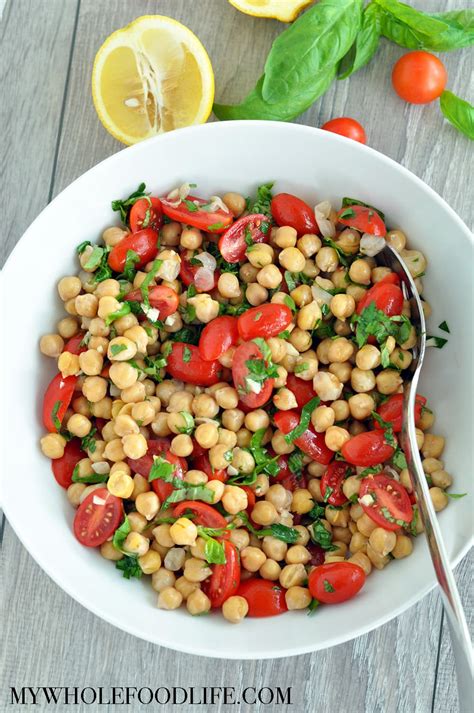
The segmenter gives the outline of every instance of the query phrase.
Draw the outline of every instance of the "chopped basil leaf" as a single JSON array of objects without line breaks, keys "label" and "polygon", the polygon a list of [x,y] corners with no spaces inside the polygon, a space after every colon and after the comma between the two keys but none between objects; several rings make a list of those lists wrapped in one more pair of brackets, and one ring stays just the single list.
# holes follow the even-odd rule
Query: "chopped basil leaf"
[{"label": "chopped basil leaf", "polygon": [[102,475],[94,473],[84,476],[79,476],[79,465],[77,464],[74,469],[71,478],[72,482],[77,483],[91,484],[95,484],[102,483],[107,481],[110,475]]},{"label": "chopped basil leaf", "polygon": [[149,473],[148,480],[150,482],[157,479],[161,479],[168,483],[171,483],[174,487],[181,488],[183,487],[183,481],[179,478],[174,477],[173,474],[177,467],[160,456],[155,456],[154,461]]},{"label": "chopped basil leaf", "polygon": [[206,561],[210,564],[225,564],[226,562],[224,547],[222,543],[212,537],[213,533],[219,536],[225,531],[198,526],[198,535],[205,540],[205,545],[204,554]]},{"label": "chopped basil leaf", "polygon": [[121,571],[124,578],[129,579],[133,577],[139,579],[143,573],[136,556],[126,555],[125,557],[117,561],[115,565],[117,569]]},{"label": "chopped basil leaf", "polygon": [[89,241],[82,241],[76,248],[76,253],[80,255],[81,254],[83,253],[86,248],[87,247],[91,245],[91,242]]},{"label": "chopped basil leaf", "polygon": [[113,545],[118,551],[123,552],[123,546],[127,536],[131,531],[131,525],[128,517],[125,516],[124,520],[120,526],[118,527],[113,536],[112,543]]},{"label": "chopped basil leaf", "polygon": [[385,442],[396,450],[397,444],[393,431],[392,423],[384,420],[376,411],[372,411],[372,416],[374,419],[381,427],[384,431]]},{"label": "chopped basil leaf", "polygon": [[356,324],[356,341],[359,348],[366,344],[369,336],[374,336],[379,344],[386,343],[387,337],[393,336],[398,343],[403,344],[408,338],[410,334],[412,326],[410,321],[404,315],[389,317],[381,310],[377,309],[375,302],[371,302],[360,314],[354,314],[351,319],[351,324]]},{"label": "chopped basil leaf", "polygon": [[324,502],[328,502],[329,498],[334,491],[334,488],[331,487],[327,485],[323,496],[323,500]]},{"label": "chopped basil leaf", "polygon": [[467,494],[467,492],[463,493],[452,493],[446,492],[446,495],[450,498],[455,499],[459,499],[465,497]]},{"label": "chopped basil leaf", "polygon": [[107,327],[115,320],[127,315],[131,312],[131,307],[129,302],[123,302],[118,310],[108,315],[105,320]]},{"label": "chopped basil leaf", "polygon": [[92,436],[97,432],[97,428],[94,427],[86,436],[81,439],[81,449],[85,451],[89,451],[90,453],[94,453],[96,449],[96,439]]},{"label": "chopped basil leaf", "polygon": [[385,216],[383,212],[376,208],[370,205],[359,200],[347,197],[342,198],[342,207],[353,206],[355,205],[370,208],[376,212],[381,218],[385,223]]},{"label": "chopped basil leaf", "polygon": [[[357,479],[362,479],[372,474],[377,474],[381,472],[381,466],[371,466],[373,467],[368,467],[366,468],[357,475]],[[397,454],[394,454],[394,458],[395,456]]]},{"label": "chopped basil leaf", "polygon": [[332,536],[330,532],[325,528],[323,523],[319,520],[317,520],[309,527],[311,538],[315,543],[320,545],[324,550],[329,551],[333,551],[337,549],[332,543]]},{"label": "chopped basil leaf", "polygon": [[278,338],[286,340],[288,340],[290,336],[290,332],[287,330],[285,330],[278,334]]},{"label": "chopped basil leaf", "polygon": [[128,249],[126,254],[126,258],[123,271],[123,275],[128,282],[132,283],[135,277],[136,273],[135,265],[140,262],[140,258],[138,254],[133,250]]},{"label": "chopped basil leaf", "polygon": [[284,303],[288,308],[294,312],[297,310],[296,305],[294,301],[289,295],[285,295],[284,299]]},{"label": "chopped basil leaf", "polygon": [[398,445],[392,457],[392,464],[396,467],[402,470],[403,469],[407,468],[407,464],[406,457]]},{"label": "chopped basil leaf", "polygon": [[193,432],[194,428],[194,418],[190,413],[185,411],[181,411],[180,414],[184,419],[185,423],[184,427],[178,428],[179,432],[185,434],[189,435]]},{"label": "chopped basil leaf", "polygon": [[450,333],[450,330],[448,325],[446,321],[443,321],[439,326],[438,324],[438,328],[445,332]]},{"label": "chopped basil leaf", "polygon": [[223,228],[224,226],[225,225],[221,222],[217,222],[212,224],[207,227],[207,231],[211,232],[219,230]]},{"label": "chopped basil leaf", "polygon": [[291,472],[298,477],[300,477],[302,473],[303,469],[303,453],[296,447],[295,451],[290,454],[288,460],[288,466]]},{"label": "chopped basil leaf", "polygon": [[334,592],[335,590],[335,589],[329,581],[325,579],[323,582],[323,585],[325,592],[330,593]]},{"label": "chopped basil leaf", "polygon": [[126,225],[130,208],[132,207],[135,202],[142,198],[147,198],[149,194],[145,193],[146,183],[141,183],[138,187],[127,199],[122,200],[118,199],[111,202],[112,210],[120,212],[121,219],[123,224]]},{"label": "chopped basil leaf", "polygon": [[294,369],[294,373],[297,374],[302,372],[308,369],[309,365],[307,362],[303,362],[303,363],[295,365]]},{"label": "chopped basil leaf", "polygon": [[114,356],[115,356],[121,352],[126,350],[127,346],[124,344],[114,344],[110,346],[110,351],[113,357]]},{"label": "chopped basil leaf", "polygon": [[271,218],[271,203],[273,196],[272,192],[273,182],[268,182],[270,183],[260,185],[257,190],[257,197],[253,204],[249,203],[247,206],[249,213],[260,214],[264,214]]},{"label": "chopped basil leaf", "polygon": [[192,355],[192,353],[189,347],[185,346],[183,349],[183,352],[182,361],[186,363],[190,362]]},{"label": "chopped basil leaf", "polygon": [[315,408],[320,404],[320,397],[314,397],[302,408],[300,422],[297,426],[284,436],[285,441],[289,444],[304,434],[310,424],[311,415]]},{"label": "chopped basil leaf", "polygon": [[148,290],[150,284],[156,275],[163,263],[163,260],[159,259],[154,259],[151,269],[147,274],[140,287],[140,289],[144,304],[149,307],[150,306]]},{"label": "chopped basil leaf", "polygon": [[410,527],[410,523],[407,522],[401,519],[394,518],[391,514],[390,510],[384,506],[380,506],[380,512],[387,521],[397,525],[406,529]]},{"label": "chopped basil leaf", "polygon": [[62,404],[62,401],[56,401],[51,412],[51,418],[55,427],[59,432],[61,428],[61,422],[58,417],[58,412]]},{"label": "chopped basil leaf", "polygon": [[104,253],[104,248],[99,246],[95,245],[87,261],[83,267],[86,270],[92,270],[96,269],[99,265],[101,261],[102,257]]},{"label": "chopped basil leaf", "polygon": [[356,213],[355,212],[352,208],[348,207],[348,208],[340,213],[338,217],[341,219],[351,218],[355,217]]},{"label": "chopped basil leaf", "polygon": [[185,204],[189,211],[190,212],[195,212],[199,211],[200,207],[193,202],[187,199],[183,199],[183,203]]},{"label": "chopped basil leaf", "polygon": [[319,601],[317,599],[313,598],[309,604],[308,607],[308,616],[314,615],[319,605]]},{"label": "chopped basil leaf", "polygon": [[290,292],[294,290],[296,288],[297,284],[292,273],[290,271],[286,270],[284,273],[284,278],[288,287],[288,289]]},{"label": "chopped basil leaf", "polygon": [[440,349],[442,349],[448,341],[447,339],[441,337],[433,336],[432,337],[431,335],[426,337],[426,346],[429,347],[434,347]]},{"label": "chopped basil leaf", "polygon": [[312,519],[313,520],[318,520],[323,517],[324,517],[325,513],[325,508],[321,505],[317,503],[315,503],[315,504],[311,510],[307,513],[308,517]]}]

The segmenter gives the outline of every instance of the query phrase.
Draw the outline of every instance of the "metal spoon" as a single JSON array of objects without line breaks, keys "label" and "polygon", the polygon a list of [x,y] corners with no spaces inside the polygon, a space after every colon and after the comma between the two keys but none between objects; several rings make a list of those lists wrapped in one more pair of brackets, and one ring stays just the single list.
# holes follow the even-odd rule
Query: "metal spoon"
[{"label": "metal spoon", "polygon": [[458,590],[450,565],[436,515],[429,492],[428,484],[423,469],[417,445],[415,429],[415,401],[419,377],[425,353],[426,339],[426,329],[422,305],[413,279],[398,253],[391,246],[387,245],[376,257],[378,263],[388,267],[399,275],[405,299],[409,300],[411,309],[411,321],[417,332],[417,342],[413,350],[413,360],[405,376],[405,384],[403,412],[402,445],[405,455],[411,480],[425,532],[431,557],[440,588],[442,601],[449,625],[456,669],[460,709],[462,713],[472,710],[474,662],[473,651],[468,628]]}]

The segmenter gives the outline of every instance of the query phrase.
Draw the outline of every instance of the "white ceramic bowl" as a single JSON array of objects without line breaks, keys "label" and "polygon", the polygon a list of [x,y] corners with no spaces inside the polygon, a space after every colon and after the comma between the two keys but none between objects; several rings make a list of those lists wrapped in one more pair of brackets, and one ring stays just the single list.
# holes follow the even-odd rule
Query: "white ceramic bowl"
[{"label": "white ceramic bowl", "polygon": [[[148,641],[189,653],[222,658],[272,658],[309,652],[349,640],[381,625],[411,606],[434,586],[435,579],[424,539],[419,537],[412,556],[371,575],[359,596],[343,605],[323,607],[311,618],[304,612],[292,612],[278,618],[247,619],[238,626],[230,626],[220,615],[192,618],[185,611],[163,612],[156,608],[156,597],[146,576],[143,581],[125,581],[111,563],[104,561],[97,552],[80,546],[70,531],[74,512],[52,477],[49,461],[42,456],[37,443],[42,433],[40,413],[43,392],[56,366],[37,352],[39,335],[52,331],[61,311],[56,289],[57,278],[77,271],[74,247],[84,239],[97,240],[103,229],[118,219],[109,207],[112,199],[128,195],[142,181],[158,195],[188,180],[198,184],[198,195],[221,194],[231,189],[250,195],[259,183],[275,180],[277,191],[290,191],[312,203],[328,198],[336,203],[346,194],[382,208],[390,226],[402,228],[409,237],[409,246],[419,248],[428,256],[426,295],[433,307],[432,329],[446,318],[450,327],[449,344],[441,351],[429,349],[421,385],[437,415],[436,432],[446,436],[445,468],[455,476],[454,492],[472,491],[466,455],[471,450],[470,408],[472,389],[472,322],[466,316],[466,298],[472,281],[472,245],[470,232],[449,206],[417,177],[380,153],[334,134],[298,125],[252,121],[211,124],[173,132],[121,151],[84,174],[56,198],[31,225],[9,258],[2,275],[3,334],[14,348],[6,355],[4,343],[2,374],[3,503],[7,517],[26,548],[55,582],[85,607],[112,624]],[[468,549],[471,532],[472,496],[451,502],[439,518],[452,564],[458,562]]]}]

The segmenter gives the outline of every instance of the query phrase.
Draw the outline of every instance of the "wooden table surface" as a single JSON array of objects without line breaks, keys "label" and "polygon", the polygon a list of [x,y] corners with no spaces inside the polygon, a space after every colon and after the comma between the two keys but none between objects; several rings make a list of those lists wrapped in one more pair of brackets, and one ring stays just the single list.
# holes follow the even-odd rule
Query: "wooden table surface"
[{"label": "wooden table surface", "polygon": [[[309,655],[270,661],[226,662],[180,654],[137,639],[96,618],[68,596],[37,566],[5,521],[3,532],[3,617],[0,710],[14,710],[7,704],[8,686],[208,685],[245,686],[293,686],[293,706],[257,706],[240,710],[271,711],[338,711],[342,713],[443,713],[459,711],[450,642],[438,594],[434,592],[390,623],[349,643]],[[0,0],[2,141],[1,146],[3,231],[0,243],[2,264],[28,225],[55,195],[84,171],[122,147],[101,126],[93,108],[90,89],[91,68],[96,51],[108,34],[140,15],[158,13],[173,16],[193,29],[208,49],[216,74],[216,98],[223,103],[242,99],[260,74],[268,49],[282,26],[277,21],[258,19],[241,14],[223,0]],[[471,223],[472,144],[443,120],[436,103],[420,107],[399,102],[390,87],[390,69],[403,50],[384,41],[375,60],[349,80],[337,83],[297,122],[317,126],[332,117],[346,115],[357,117],[366,127],[369,144],[407,167],[443,196],[467,223]],[[449,88],[469,98],[472,55],[468,49],[443,55],[449,74]],[[467,611],[473,613],[469,597],[470,566],[468,557],[457,567],[456,574]],[[429,11],[442,11],[469,4],[458,0],[420,0],[417,5]],[[202,711],[204,706],[179,706],[172,710]],[[210,706],[211,711],[237,710],[236,706]],[[73,710],[100,710],[91,705]],[[51,707],[31,706],[31,710],[47,710]],[[135,705],[135,711],[152,709]]]}]

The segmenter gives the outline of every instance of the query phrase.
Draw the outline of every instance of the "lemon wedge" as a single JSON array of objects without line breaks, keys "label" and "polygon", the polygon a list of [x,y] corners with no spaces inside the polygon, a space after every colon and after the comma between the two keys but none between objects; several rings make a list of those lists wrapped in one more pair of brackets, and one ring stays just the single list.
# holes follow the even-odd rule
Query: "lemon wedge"
[{"label": "lemon wedge", "polygon": [[294,21],[302,10],[313,2],[313,0],[228,0],[233,6],[244,13],[257,17],[273,18],[283,22],[290,22]]},{"label": "lemon wedge", "polygon": [[125,27],[111,34],[99,49],[95,58],[92,75],[92,92],[94,104],[100,120],[108,132],[124,144],[132,144],[158,134],[182,127],[205,122],[211,113],[214,96],[214,74],[208,54],[199,39],[184,25],[171,18],[158,15],[141,16]]}]

